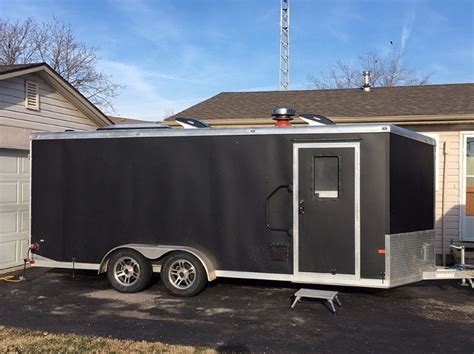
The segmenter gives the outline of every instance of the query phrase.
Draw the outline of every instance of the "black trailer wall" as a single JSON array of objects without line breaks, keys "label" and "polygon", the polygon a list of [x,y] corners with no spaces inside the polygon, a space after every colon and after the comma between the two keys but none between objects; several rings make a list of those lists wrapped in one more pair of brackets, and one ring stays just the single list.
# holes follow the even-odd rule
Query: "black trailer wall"
[{"label": "black trailer wall", "polygon": [[[267,231],[265,224],[265,198],[278,184],[292,184],[291,152],[279,136],[255,137],[229,137],[144,138],[34,141],[32,209],[33,240],[45,239],[42,252],[49,258],[68,261],[74,256],[77,262],[97,263],[112,247],[129,243],[143,243],[193,246],[215,258],[218,269],[283,273],[291,272],[291,239],[286,233]],[[291,194],[282,194],[272,201],[272,221],[291,228]],[[288,243],[290,257],[286,262],[270,261],[270,243]]]},{"label": "black trailer wall", "polygon": [[[110,138],[46,140],[34,140],[32,152],[32,242],[45,241],[41,248],[41,255],[55,260],[97,263],[113,247],[129,243],[184,245],[198,248],[214,259],[216,269],[225,270],[289,274],[293,272],[293,258],[292,237],[283,232],[269,231],[265,225],[265,198],[279,185],[293,183],[293,143],[325,141],[359,141],[361,149],[360,181],[361,211],[361,276],[365,278],[379,278],[384,269],[384,257],[376,252],[384,246],[389,204],[389,157],[393,159],[389,150],[389,133],[353,134],[270,135]],[[273,226],[292,228],[292,194],[282,191],[271,200],[270,217]],[[288,260],[271,260],[271,244],[287,244]]]},{"label": "black trailer wall", "polygon": [[434,153],[434,146],[417,141],[401,136],[392,134],[390,140],[390,216],[387,233],[393,234],[425,230],[434,229],[435,207],[435,191],[434,186],[435,178]]}]

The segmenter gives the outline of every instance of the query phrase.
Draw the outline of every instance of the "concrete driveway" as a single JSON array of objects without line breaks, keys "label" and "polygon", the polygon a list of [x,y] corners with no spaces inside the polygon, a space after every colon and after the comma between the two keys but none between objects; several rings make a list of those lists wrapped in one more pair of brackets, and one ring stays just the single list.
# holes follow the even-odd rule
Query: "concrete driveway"
[{"label": "concrete driveway", "polygon": [[389,290],[338,288],[343,306],[335,317],[318,301],[303,300],[294,310],[289,310],[291,296],[298,287],[292,284],[284,283],[218,280],[198,296],[191,298],[176,298],[168,295],[156,277],[150,289],[138,294],[122,294],[110,289],[104,276],[98,276],[93,272],[77,272],[74,280],[70,271],[51,270],[34,268],[27,271],[27,280],[20,283],[0,282],[0,325],[11,326],[51,332],[62,332],[113,337],[123,339],[141,340],[206,347],[224,351],[258,351],[403,352],[472,352],[474,344],[474,289],[461,287],[454,281],[424,282]]}]

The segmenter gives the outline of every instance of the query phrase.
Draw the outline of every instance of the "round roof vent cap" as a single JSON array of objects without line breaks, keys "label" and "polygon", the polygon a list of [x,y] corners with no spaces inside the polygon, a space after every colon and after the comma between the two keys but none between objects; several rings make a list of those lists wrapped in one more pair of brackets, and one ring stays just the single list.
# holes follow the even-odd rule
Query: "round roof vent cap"
[{"label": "round roof vent cap", "polygon": [[294,116],[295,114],[296,113],[294,108],[284,107],[277,107],[272,109],[272,116]]}]

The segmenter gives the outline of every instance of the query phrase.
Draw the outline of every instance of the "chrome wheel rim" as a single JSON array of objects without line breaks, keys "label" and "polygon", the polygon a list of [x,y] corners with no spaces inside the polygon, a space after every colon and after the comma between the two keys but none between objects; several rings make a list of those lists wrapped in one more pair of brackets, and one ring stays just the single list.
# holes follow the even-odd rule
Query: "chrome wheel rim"
[{"label": "chrome wheel rim", "polygon": [[138,280],[140,276],[140,267],[137,261],[130,257],[122,257],[114,264],[114,277],[117,282],[121,285],[127,287],[134,285]]},{"label": "chrome wheel rim", "polygon": [[174,287],[178,289],[183,290],[190,288],[195,283],[196,279],[196,270],[192,263],[184,259],[180,259],[172,263],[169,269],[168,273],[168,277],[170,282]]}]

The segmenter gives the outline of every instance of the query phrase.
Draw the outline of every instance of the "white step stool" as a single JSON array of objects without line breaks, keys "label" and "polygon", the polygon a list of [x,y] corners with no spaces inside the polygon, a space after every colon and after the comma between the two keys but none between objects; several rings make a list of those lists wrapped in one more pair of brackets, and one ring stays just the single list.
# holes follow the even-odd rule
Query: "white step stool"
[{"label": "white step stool", "polygon": [[334,305],[335,301],[338,306],[342,306],[342,305],[338,298],[338,292],[334,291],[315,290],[311,289],[299,289],[294,295],[295,298],[290,308],[292,309],[296,306],[297,302],[301,301],[301,298],[305,297],[307,298],[326,299],[329,304],[331,308],[333,314],[336,314],[336,309]]}]

